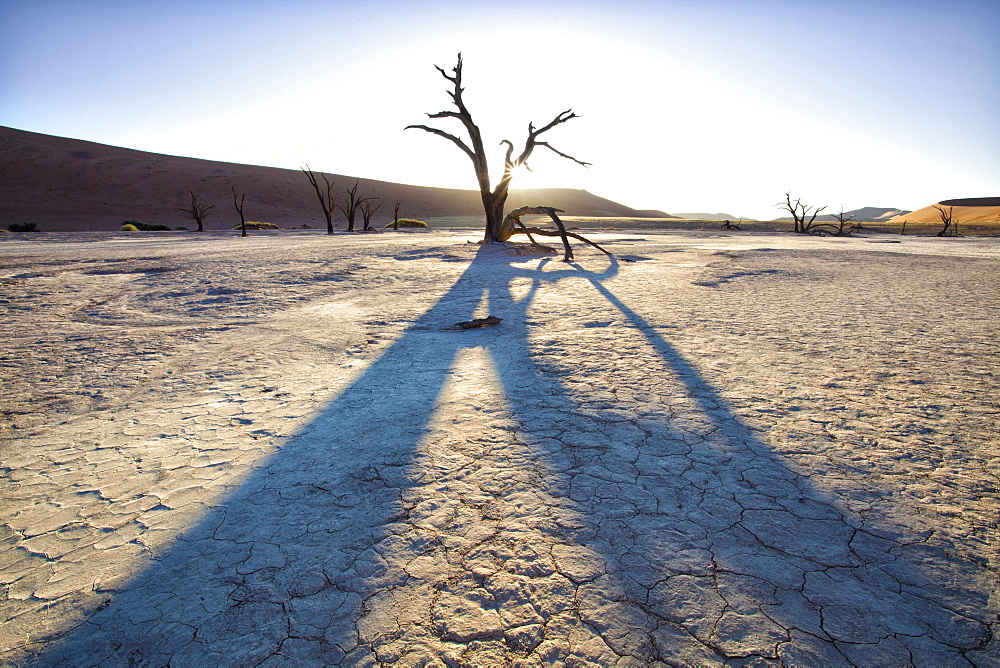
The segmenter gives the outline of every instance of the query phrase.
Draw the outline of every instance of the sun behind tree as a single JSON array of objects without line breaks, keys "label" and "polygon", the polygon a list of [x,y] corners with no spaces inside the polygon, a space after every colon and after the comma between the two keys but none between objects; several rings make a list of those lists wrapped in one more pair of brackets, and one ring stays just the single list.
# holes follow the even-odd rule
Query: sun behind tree
[{"label": "sun behind tree", "polygon": [[466,128],[471,146],[458,136],[426,125],[409,125],[406,129],[414,128],[424,130],[452,141],[472,160],[486,215],[486,226],[484,240],[488,243],[503,241],[510,237],[511,230],[504,228],[504,209],[512,179],[519,167],[527,168],[527,161],[536,146],[544,146],[560,156],[585,166],[589,164],[559,151],[546,142],[537,140],[541,135],[554,127],[578,116],[571,109],[562,112],[546,125],[537,129],[530,122],[523,150],[517,157],[513,158],[514,146],[511,141],[504,139],[499,143],[507,145],[503,176],[495,187],[491,189],[488,162],[479,127],[475,124],[463,100],[462,74],[463,60],[460,52],[452,75],[435,65],[443,77],[454,84],[454,89],[448,93],[458,111],[444,111],[426,115],[430,118],[457,118]]}]

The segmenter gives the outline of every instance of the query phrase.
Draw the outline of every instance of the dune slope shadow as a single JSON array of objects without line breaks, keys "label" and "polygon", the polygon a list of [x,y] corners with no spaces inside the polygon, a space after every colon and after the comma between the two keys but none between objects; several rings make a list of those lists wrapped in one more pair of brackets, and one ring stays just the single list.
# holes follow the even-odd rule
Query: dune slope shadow
[{"label": "dune slope shadow", "polygon": [[[320,415],[89,620],[46,649],[41,664],[251,665],[284,662],[324,664],[457,662],[477,665],[561,661],[603,664],[625,661],[709,665],[762,658],[805,665],[956,664],[987,641],[985,588],[964,565],[939,563],[939,555],[847,512],[783,463],[728,410],[718,394],[660,334],[604,285],[619,269],[613,261],[602,273],[535,260],[518,267],[501,248],[487,246],[443,298]],[[544,336],[545,320],[585,308],[589,319],[570,342]],[[542,292],[566,285],[587,296],[583,303],[563,302],[534,323],[531,310]],[[496,328],[456,332],[440,329],[471,316],[484,305],[504,322]]]}]

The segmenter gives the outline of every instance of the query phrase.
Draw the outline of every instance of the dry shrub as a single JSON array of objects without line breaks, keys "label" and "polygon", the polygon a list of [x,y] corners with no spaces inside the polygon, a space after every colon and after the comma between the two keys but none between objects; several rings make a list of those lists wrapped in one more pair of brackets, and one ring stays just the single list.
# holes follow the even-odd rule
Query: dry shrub
[{"label": "dry shrub", "polygon": [[[398,227],[423,228],[427,228],[428,226],[426,222],[421,220],[406,218],[402,218],[398,220]],[[395,222],[390,222],[385,225],[386,228],[392,227]]]},{"label": "dry shrub", "polygon": [[[245,225],[247,230],[261,230],[282,229],[275,224],[264,222],[258,222],[248,221]],[[232,229],[237,230],[242,230],[242,225],[237,225]]]}]

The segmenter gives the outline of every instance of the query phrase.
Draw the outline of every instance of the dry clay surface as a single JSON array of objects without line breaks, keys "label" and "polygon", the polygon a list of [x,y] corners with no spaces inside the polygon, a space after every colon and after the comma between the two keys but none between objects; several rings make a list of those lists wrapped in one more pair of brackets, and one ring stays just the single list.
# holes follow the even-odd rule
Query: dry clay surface
[{"label": "dry clay surface", "polygon": [[[619,261],[580,247],[575,265],[501,246],[478,247],[469,233],[325,234],[17,237],[0,241],[0,346],[2,417],[0,436],[0,660],[16,665],[374,665],[538,665],[998,665],[997,612],[998,331],[1000,257],[995,240],[836,239],[685,233],[598,235]],[[488,315],[504,319],[496,326],[460,332],[454,323]]]}]

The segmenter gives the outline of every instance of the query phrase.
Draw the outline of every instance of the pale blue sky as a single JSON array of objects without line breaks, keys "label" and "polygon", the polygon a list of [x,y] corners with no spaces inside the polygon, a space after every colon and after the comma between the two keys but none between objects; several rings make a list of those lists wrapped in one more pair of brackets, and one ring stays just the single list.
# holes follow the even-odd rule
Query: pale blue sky
[{"label": "pale blue sky", "polygon": [[[785,191],[834,210],[870,206],[918,208],[944,198],[1000,195],[1000,4],[997,0],[907,1],[551,1],[457,2],[222,1],[0,0],[0,125],[177,155],[295,168],[305,163],[330,172],[422,185],[475,188],[469,161],[450,142],[403,126],[427,121],[424,114],[449,108],[445,82],[432,66],[453,67],[458,50],[465,55],[466,100],[490,147],[507,137],[519,144],[529,120],[541,125],[568,107],[581,116],[545,135],[556,148],[594,164],[586,170],[539,148],[520,186],[581,187],[631,206],[773,218]],[[445,118],[436,126],[458,133]]]}]

